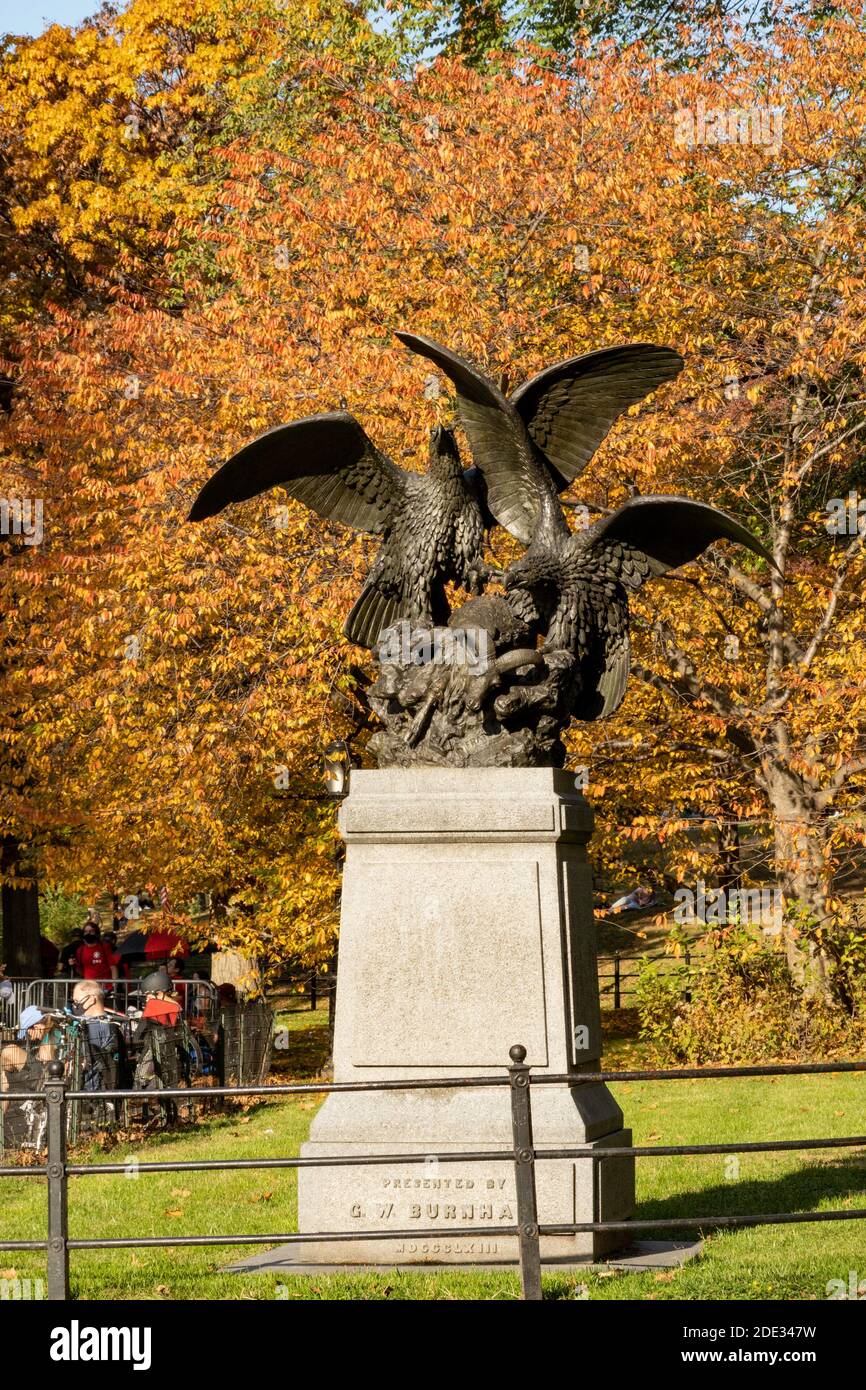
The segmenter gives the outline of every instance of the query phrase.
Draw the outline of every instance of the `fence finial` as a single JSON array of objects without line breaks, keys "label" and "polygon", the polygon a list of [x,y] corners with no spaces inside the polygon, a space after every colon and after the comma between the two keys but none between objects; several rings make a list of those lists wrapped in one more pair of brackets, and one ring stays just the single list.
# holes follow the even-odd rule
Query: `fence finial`
[{"label": "fence finial", "polygon": [[517,1065],[523,1065],[528,1050],[522,1045],[516,1044],[509,1049],[509,1055],[512,1061]]}]

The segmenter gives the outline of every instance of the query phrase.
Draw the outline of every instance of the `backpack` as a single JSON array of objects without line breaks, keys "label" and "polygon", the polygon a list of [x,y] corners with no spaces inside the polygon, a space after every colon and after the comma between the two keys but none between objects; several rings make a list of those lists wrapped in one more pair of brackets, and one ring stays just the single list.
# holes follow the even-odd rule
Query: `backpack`
[{"label": "backpack", "polygon": [[81,1031],[84,1067],[83,1088],[88,1091],[113,1090],[118,1088],[121,1074],[121,1066],[124,1056],[124,1043],[119,1027],[106,1018],[83,1019]]}]

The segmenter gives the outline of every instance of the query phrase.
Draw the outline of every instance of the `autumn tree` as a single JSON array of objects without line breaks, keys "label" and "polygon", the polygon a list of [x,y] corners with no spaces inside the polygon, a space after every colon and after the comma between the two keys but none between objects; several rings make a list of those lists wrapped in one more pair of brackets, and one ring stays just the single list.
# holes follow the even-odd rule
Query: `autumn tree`
[{"label": "autumn tree", "polygon": [[[272,149],[301,147],[313,121],[331,100],[330,79],[318,63],[322,54],[340,55],[347,80],[355,63],[369,68],[388,47],[353,5],[327,0],[297,4],[196,0],[179,12],[163,0],[135,0],[120,11],[108,6],[76,30],[54,25],[38,38],[7,40],[0,63],[0,211],[4,276],[0,302],[1,405],[15,407],[2,462],[2,496],[12,504],[37,504],[45,510],[46,542],[36,549],[13,539],[0,556],[3,745],[0,766],[4,794],[1,824],[5,927],[10,968],[32,974],[37,952],[36,870],[53,848],[81,842],[81,824],[90,810],[88,795],[76,782],[70,730],[59,714],[49,763],[42,763],[34,733],[54,684],[70,693],[66,641],[95,601],[114,546],[125,544],[118,516],[104,505],[108,490],[125,482],[110,441],[102,451],[86,417],[96,403],[75,376],[116,312],[133,342],[148,313],[179,314],[189,284],[208,290],[214,278],[197,232],[212,214],[223,175],[222,150],[238,134],[264,129]],[[114,358],[121,400],[135,400],[140,389],[131,358]],[[64,454],[52,447],[53,430],[61,420],[83,431]],[[45,385],[50,393],[37,427],[30,409]],[[72,792],[68,820],[61,809],[62,797],[49,808],[61,784]],[[86,669],[87,637],[76,653]]]},{"label": "autumn tree", "polygon": [[[827,504],[859,487],[863,406],[862,140],[866,45],[858,15],[780,21],[769,46],[733,34],[685,71],[672,70],[642,46],[577,53],[567,71],[545,60],[481,69],[451,57],[412,74],[324,55],[316,68],[329,101],[299,148],[246,128],[220,150],[223,176],[207,216],[187,205],[173,228],[212,271],[183,280],[182,311],[118,301],[88,315],[66,311],[30,330],[11,445],[15,458],[37,454],[65,523],[18,574],[34,691],[27,814],[68,827],[67,842],[44,845],[50,871],[80,885],[112,865],[156,865],[175,896],[207,886],[233,905],[229,928],[268,957],[326,950],[333,934],[336,872],[331,811],[315,798],[318,749],[335,735],[364,745],[364,656],[338,637],[369,549],[275,493],[193,529],[181,523],[194,493],[221,457],[268,425],[345,404],[396,460],[423,459],[427,427],[454,411],[446,386],[392,340],[400,325],[443,339],[513,386],[548,362],[606,344],[647,339],[680,349],[685,373],[617,426],[570,498],[598,516],[634,492],[680,492],[729,507],[774,550],[775,572],[725,547],[635,601],[635,677],[613,720],[573,731],[572,765],[586,766],[599,824],[597,852],[608,867],[625,865],[635,844],[661,844],[673,875],[695,875],[706,852],[688,833],[759,817],[771,828],[767,856],[791,906],[785,948],[806,992],[833,990],[833,870],[863,837],[862,551],[860,533],[829,534]],[[492,550],[501,561],[512,552],[498,532]]]},{"label": "autumn tree", "polygon": [[[746,9],[735,0],[579,0],[386,0],[385,10],[410,59],[431,54],[460,55],[477,68],[501,61],[527,41],[545,47],[545,61],[556,65],[570,61],[577,47],[610,43],[629,45],[639,41],[667,62],[682,66],[694,55],[713,47],[716,64],[720,56],[720,41],[744,23],[753,35],[769,35],[777,8],[771,0],[762,0]],[[808,4],[795,7],[808,13]]]}]

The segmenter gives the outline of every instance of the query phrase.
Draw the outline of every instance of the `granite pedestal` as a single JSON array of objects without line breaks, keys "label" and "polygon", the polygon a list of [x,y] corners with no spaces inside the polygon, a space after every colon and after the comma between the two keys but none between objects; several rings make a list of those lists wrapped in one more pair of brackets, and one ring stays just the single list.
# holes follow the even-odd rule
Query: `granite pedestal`
[{"label": "granite pedestal", "polygon": [[[354,1082],[505,1074],[511,1045],[523,1044],[534,1077],[567,1073],[568,1081],[531,1088],[534,1141],[537,1148],[630,1145],[619,1107],[605,1085],[580,1082],[581,1071],[597,1069],[601,1048],[591,877],[586,852],[593,816],[569,774],[552,769],[440,769],[355,771],[339,820],[346,843],[334,1053],[334,1081]],[[516,1237],[463,1238],[463,1230],[507,1225],[517,1220],[513,1162],[445,1162],[444,1154],[513,1148],[510,1097],[507,1087],[332,1093],[316,1116],[302,1156],[422,1153],[422,1166],[399,1163],[299,1170],[299,1232],[377,1232],[363,1242],[325,1241],[296,1248],[298,1261],[332,1265],[495,1264],[517,1257]],[[593,1163],[585,1159],[540,1160],[536,1167],[539,1220],[543,1224],[593,1220]],[[634,1204],[633,1159],[599,1160],[599,1211],[601,1220],[627,1220]],[[620,1235],[588,1234],[542,1238],[542,1257],[590,1260],[628,1242]],[[434,1239],[389,1236],[417,1229],[437,1231]]]}]

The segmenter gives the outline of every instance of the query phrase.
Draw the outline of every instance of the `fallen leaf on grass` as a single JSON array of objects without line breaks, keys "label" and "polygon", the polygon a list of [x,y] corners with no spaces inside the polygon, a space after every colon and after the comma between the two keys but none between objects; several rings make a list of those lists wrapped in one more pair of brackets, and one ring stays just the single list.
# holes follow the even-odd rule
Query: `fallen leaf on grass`
[{"label": "fallen leaf on grass", "polygon": [[271,1200],[273,1196],[273,1191],[269,1190],[254,1195],[248,1199],[251,1203],[262,1202],[266,1202]]},{"label": "fallen leaf on grass", "polygon": [[165,1215],[170,1218],[182,1218],[185,1212],[181,1209],[165,1209]]}]

